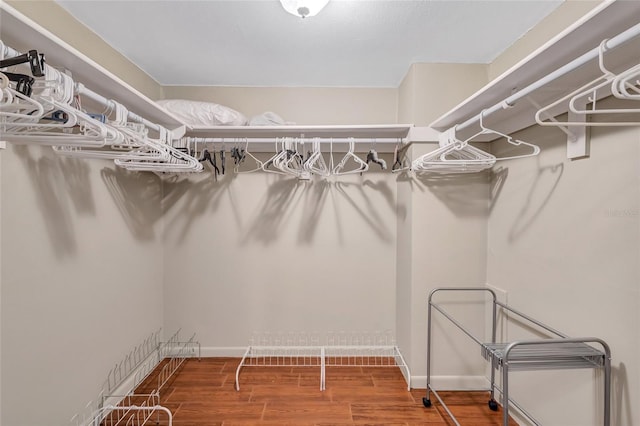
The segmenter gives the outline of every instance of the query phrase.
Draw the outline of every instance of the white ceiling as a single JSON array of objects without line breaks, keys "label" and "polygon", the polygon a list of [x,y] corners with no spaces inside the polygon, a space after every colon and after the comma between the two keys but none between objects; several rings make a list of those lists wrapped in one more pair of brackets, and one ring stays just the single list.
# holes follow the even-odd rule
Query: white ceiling
[{"label": "white ceiling", "polygon": [[348,1],[334,0],[316,16],[302,20],[285,12],[278,0],[193,1],[189,0],[149,1],[57,0],[60,5],[163,85],[358,87],[397,87],[412,63],[489,63],[559,5],[563,0],[476,0],[464,1],[450,0],[392,1],[370,0]]}]

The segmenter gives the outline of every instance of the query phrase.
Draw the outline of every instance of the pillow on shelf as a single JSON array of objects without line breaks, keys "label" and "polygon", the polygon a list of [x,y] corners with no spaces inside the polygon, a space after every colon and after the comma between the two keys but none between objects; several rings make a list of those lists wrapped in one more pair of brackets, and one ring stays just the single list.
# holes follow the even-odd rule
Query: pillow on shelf
[{"label": "pillow on shelf", "polygon": [[287,122],[278,115],[269,111],[262,114],[254,116],[250,119],[249,124],[251,126],[270,126],[287,125],[291,125],[296,124],[291,122]]},{"label": "pillow on shelf", "polygon": [[188,125],[193,126],[242,126],[247,125],[247,118],[242,114],[228,107],[214,103],[208,102],[187,100],[175,99],[167,99],[157,101],[158,104],[174,115]]}]

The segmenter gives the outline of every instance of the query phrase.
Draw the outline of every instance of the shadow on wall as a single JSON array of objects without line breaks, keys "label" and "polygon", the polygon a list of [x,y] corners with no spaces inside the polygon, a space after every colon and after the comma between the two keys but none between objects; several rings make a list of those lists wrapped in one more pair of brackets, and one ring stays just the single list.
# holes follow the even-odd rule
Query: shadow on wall
[{"label": "shadow on wall", "polygon": [[546,166],[540,166],[538,158],[538,165],[537,172],[524,204],[518,214],[515,221],[510,230],[508,236],[508,241],[511,243],[519,239],[534,222],[550,200],[560,181],[564,170],[564,163]]},{"label": "shadow on wall", "polygon": [[496,203],[503,188],[505,183],[508,176],[508,168],[504,167],[493,167],[489,172],[489,212],[492,211]]},{"label": "shadow on wall", "polygon": [[42,214],[46,230],[55,256],[59,259],[75,254],[77,250],[77,244],[72,214],[71,205],[79,215],[95,215],[95,206],[89,176],[89,166],[81,159],[57,157],[50,149],[41,147],[31,147],[24,145],[15,145],[12,150],[20,159],[25,167],[35,192],[36,202]]},{"label": "shadow on wall", "polygon": [[[426,188],[447,206],[453,214],[459,217],[483,217],[487,215],[490,199],[488,194],[498,194],[503,184],[506,174],[497,176],[496,179],[489,179],[488,171],[479,173],[457,174],[431,174],[423,173],[414,175],[416,182]],[[488,192],[489,182],[496,184],[497,192],[493,188]]]},{"label": "shadow on wall", "polygon": [[[320,230],[319,223],[335,217],[335,226],[331,226],[331,231],[335,230],[339,244],[343,243],[344,233],[348,228],[345,224],[346,218],[354,215],[384,242],[391,242],[393,238],[388,218],[380,210],[386,206],[395,214],[395,195],[385,178],[378,179],[374,176],[369,179],[347,182],[320,179],[305,181],[274,175],[265,175],[265,189],[256,204],[242,210],[254,212],[247,224],[243,223],[241,210],[238,205],[239,190],[233,184],[238,175],[232,172],[216,180],[210,175],[171,179],[163,181],[163,193],[162,210],[167,218],[165,230],[167,238],[175,238],[178,243],[183,243],[199,218],[217,211],[222,203],[229,203],[241,244],[246,244],[253,240],[267,245],[279,240],[286,228],[298,227],[297,244],[311,244]],[[170,217],[166,213],[175,208]]]},{"label": "shadow on wall", "polygon": [[[616,425],[620,425],[624,424],[631,425],[635,424],[632,415],[632,404],[629,398],[628,380],[626,367],[624,363],[620,363],[618,367],[612,367],[612,378],[611,391],[612,395],[611,418],[611,424]],[[602,376],[600,380],[604,380]]]},{"label": "shadow on wall", "polygon": [[163,181],[162,214],[164,214],[177,205],[181,204],[180,211],[166,223],[165,230],[168,235],[175,232],[178,243],[182,243],[190,231],[196,219],[208,212],[216,212],[221,205],[224,193],[228,196],[228,200],[233,210],[233,214],[237,227],[240,228],[240,214],[231,186],[236,177],[234,173],[228,173],[217,180],[210,174],[197,181],[178,176]]},{"label": "shadow on wall", "polygon": [[380,204],[372,202],[371,195],[376,192],[384,197],[391,211],[395,211],[395,202],[393,192],[385,180],[373,181],[368,179],[363,182],[354,182],[332,181],[321,179],[313,181],[300,181],[296,179],[276,179],[268,188],[257,209],[255,215],[242,238],[240,243],[245,244],[252,240],[268,244],[277,240],[285,227],[289,226],[296,210],[301,203],[302,210],[297,241],[300,244],[312,244],[329,199],[333,208],[336,234],[339,244],[343,245],[346,228],[344,218],[354,213],[361,222],[367,225],[382,242],[392,242],[392,234],[387,223],[379,212]]},{"label": "shadow on wall", "polygon": [[132,235],[140,241],[152,241],[155,237],[154,226],[162,214],[160,207],[161,191],[160,178],[154,174],[148,173],[131,172],[121,168],[114,168],[106,167],[101,170],[101,177],[113,199]]}]

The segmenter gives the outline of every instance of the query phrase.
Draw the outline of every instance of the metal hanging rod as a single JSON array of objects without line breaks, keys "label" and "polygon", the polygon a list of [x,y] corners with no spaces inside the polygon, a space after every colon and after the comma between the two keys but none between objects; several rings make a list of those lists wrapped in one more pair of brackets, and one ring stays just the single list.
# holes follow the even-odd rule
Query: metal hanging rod
[{"label": "metal hanging rod", "polygon": [[486,117],[497,112],[513,106],[516,102],[520,100],[557,79],[573,71],[598,57],[602,48],[608,50],[616,48],[640,35],[640,23],[604,42],[602,47],[598,46],[542,78],[503,100],[503,101],[488,108],[456,126],[456,130],[462,130],[480,122],[481,117]]},{"label": "metal hanging rod", "polygon": [[[86,97],[100,104],[106,108],[111,108],[115,106],[115,101],[109,99],[89,89],[81,83],[75,83],[75,89],[78,94]],[[128,120],[139,123],[144,125],[148,128],[155,131],[160,132],[161,126],[146,119],[128,110]]]},{"label": "metal hanging rod", "polygon": [[351,139],[358,143],[368,143],[374,145],[377,143],[400,143],[406,138],[386,138],[364,137],[355,137],[351,138],[345,137],[307,137],[301,136],[261,137],[218,137],[212,138],[190,137],[182,137],[182,141],[189,143],[227,143],[232,144],[238,142],[244,142],[249,141],[252,143],[274,143],[286,139],[294,139],[299,141],[308,142],[318,141],[321,143],[348,143]]}]

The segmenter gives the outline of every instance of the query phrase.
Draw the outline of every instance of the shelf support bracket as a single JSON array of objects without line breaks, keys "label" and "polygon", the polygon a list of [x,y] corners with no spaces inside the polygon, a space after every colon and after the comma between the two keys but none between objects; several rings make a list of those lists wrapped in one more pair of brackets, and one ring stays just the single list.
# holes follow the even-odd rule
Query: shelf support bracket
[{"label": "shelf support bracket", "polygon": [[[586,124],[581,126],[572,126],[567,134],[567,159],[573,159],[583,158],[589,156],[590,138],[589,128]],[[587,118],[586,114],[580,114],[569,110],[568,113],[568,122],[586,122]],[[577,110],[584,111],[586,107],[586,99],[579,104],[576,103]]]}]

